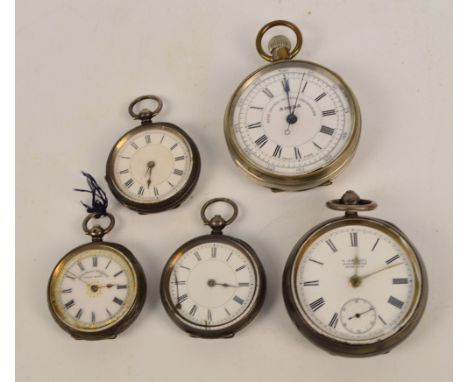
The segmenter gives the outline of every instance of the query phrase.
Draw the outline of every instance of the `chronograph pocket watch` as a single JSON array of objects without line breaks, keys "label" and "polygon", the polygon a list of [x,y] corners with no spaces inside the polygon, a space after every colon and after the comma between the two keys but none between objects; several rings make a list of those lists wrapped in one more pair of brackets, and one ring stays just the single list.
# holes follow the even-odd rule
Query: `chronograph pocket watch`
[{"label": "chronograph pocket watch", "polygon": [[[160,289],[163,306],[174,323],[193,337],[210,338],[229,338],[252,321],[262,306],[265,294],[266,282],[263,267],[255,252],[248,244],[241,240],[222,233],[223,228],[234,221],[238,212],[237,206],[232,200],[224,198],[216,198],[207,202],[202,208],[201,214],[204,223],[212,228],[212,233],[192,239],[178,248],[168,261],[163,271]],[[206,216],[206,209],[215,202],[229,203],[233,209],[233,214],[227,221],[220,215],[215,215],[209,219]]]},{"label": "chronograph pocket watch", "polygon": [[[352,91],[339,75],[321,65],[307,61],[293,59],[300,51],[302,44],[301,32],[292,22],[277,20],[264,25],[257,35],[256,46],[260,56],[271,63],[260,68],[251,74],[237,87],[228,104],[225,114],[224,129],[227,145],[234,162],[254,181],[275,191],[300,191],[331,183],[332,179],[337,176],[353,157],[359,141],[361,126],[360,109]],[[264,51],[262,41],[266,32],[277,26],[289,27],[296,34],[296,45],[291,50],[291,42],[286,36],[280,35],[274,36],[268,43],[269,54]]]},{"label": "chronograph pocket watch", "polygon": [[[163,103],[159,97],[152,95],[146,95],[136,99],[129,105],[129,113],[133,118],[141,121],[141,125],[129,131],[119,139],[112,149],[107,160],[106,173],[106,179],[113,194],[120,202],[129,208],[143,214],[159,212],[178,207],[192,192],[199,178],[201,163],[199,152],[196,145],[186,132],[174,124],[166,122],[152,122],[152,118],[161,111]],[[135,112],[135,107],[138,103],[150,100],[156,102],[157,106],[153,111],[144,108],[139,113]]]},{"label": "chronograph pocket watch", "polygon": [[428,292],[427,278],[424,265],[416,249],[404,233],[393,224],[380,219],[358,216],[358,212],[371,210],[377,207],[374,202],[361,199],[352,191],[347,191],[341,199],[329,201],[326,205],[332,209],[345,212],[345,216],[328,220],[312,229],[301,238],[292,251],[286,265],[283,276],[283,296],[289,315],[302,334],[313,342],[331,353],[349,356],[367,356],[385,353],[409,336],[422,317],[426,304]]}]

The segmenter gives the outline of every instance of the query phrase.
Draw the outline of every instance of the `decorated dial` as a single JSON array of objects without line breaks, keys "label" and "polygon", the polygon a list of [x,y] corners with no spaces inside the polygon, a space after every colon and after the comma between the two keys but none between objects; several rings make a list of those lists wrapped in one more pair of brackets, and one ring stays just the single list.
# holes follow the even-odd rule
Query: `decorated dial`
[{"label": "decorated dial", "polygon": [[395,333],[406,322],[414,308],[417,291],[417,273],[412,262],[412,253],[408,253],[393,237],[383,230],[363,225],[346,225],[326,231],[313,240],[305,244],[293,283],[302,314],[315,330],[328,337],[352,344],[371,343],[383,340]]},{"label": "decorated dial", "polygon": [[113,325],[122,319],[133,305],[136,295],[136,283],[135,274],[127,260],[119,253],[110,249],[88,249],[74,256],[59,269],[59,273],[52,287],[53,302],[54,309],[62,321],[74,329],[93,331],[103,330]]},{"label": "decorated dial", "polygon": [[252,263],[246,255],[236,247],[224,243],[214,242],[195,246],[183,254],[174,266],[170,278],[170,298],[180,317],[189,324],[197,327],[201,327],[207,330],[214,330],[227,327],[241,320],[249,310],[257,290],[257,274]]},{"label": "decorated dial", "polygon": [[193,165],[191,149],[187,141],[180,135],[167,129],[161,129],[157,127],[147,127],[128,139],[119,147],[113,166],[114,177],[116,182],[116,186],[125,197],[137,203],[155,203],[168,199],[176,194],[187,184]]},{"label": "decorated dial", "polygon": [[314,64],[295,61],[297,62],[270,66],[265,69],[251,81],[247,81],[231,108],[235,142],[248,161],[274,175],[303,175],[326,166],[338,157],[345,149],[353,133],[354,124],[351,94],[330,72]]}]

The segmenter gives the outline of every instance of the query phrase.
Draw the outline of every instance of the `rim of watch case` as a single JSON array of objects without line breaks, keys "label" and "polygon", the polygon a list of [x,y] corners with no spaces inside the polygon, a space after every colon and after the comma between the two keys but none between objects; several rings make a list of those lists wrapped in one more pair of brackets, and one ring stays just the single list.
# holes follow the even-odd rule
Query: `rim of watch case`
[{"label": "rim of watch case", "polygon": [[[288,258],[283,275],[283,297],[289,316],[303,335],[318,346],[332,354],[354,357],[370,356],[387,353],[394,347],[403,341],[413,332],[423,315],[427,301],[428,293],[428,284],[427,275],[424,264],[416,248],[402,231],[392,223],[380,219],[361,216],[347,216],[330,219],[312,228],[298,241]],[[307,318],[298,300],[295,280],[300,262],[305,253],[305,249],[321,235],[331,229],[353,224],[362,225],[377,229],[387,234],[399,244],[407,254],[415,274],[415,292],[411,308],[407,313],[400,328],[394,333],[383,340],[368,344],[353,344],[337,340],[323,334],[313,328],[313,324]]]},{"label": "rim of watch case", "polygon": [[[144,305],[146,297],[146,280],[145,275],[141,266],[133,254],[125,247],[117,243],[107,242],[92,242],[81,245],[73,249],[63,256],[54,268],[48,282],[47,291],[47,299],[49,309],[54,319],[60,327],[76,339],[89,340],[114,339],[119,334],[125,330],[133,323],[140,313]],[[110,249],[119,252],[122,257],[126,258],[131,268],[135,274],[135,283],[136,293],[134,301],[128,312],[119,320],[112,325],[101,330],[90,330],[73,328],[61,319],[55,308],[56,302],[54,296],[53,290],[56,278],[60,273],[64,265],[71,258],[81,253],[86,250],[105,249]]]},{"label": "rim of watch case", "polygon": [[[235,163],[249,177],[259,184],[277,191],[301,191],[328,184],[338,175],[351,160],[356,152],[361,131],[361,115],[358,102],[350,87],[337,73],[317,63],[301,60],[287,60],[279,60],[261,67],[247,76],[235,90],[228,103],[224,119],[224,129],[226,142],[230,153]],[[347,97],[350,104],[350,111],[352,118],[353,130],[347,144],[338,156],[331,162],[324,166],[305,174],[297,175],[279,175],[262,168],[247,158],[235,139],[233,121],[233,113],[235,104],[248,86],[264,73],[273,70],[278,66],[309,66],[333,79]]]},{"label": "rim of watch case", "polygon": [[[192,138],[186,132],[176,125],[168,122],[156,122],[154,123],[146,123],[138,126],[132,129],[119,138],[112,148],[107,160],[106,169],[106,179],[110,189],[115,198],[122,204],[130,209],[138,212],[141,214],[145,214],[161,212],[166,210],[176,208],[191,194],[197,183],[200,175],[201,167],[201,160],[198,148]],[[118,187],[113,169],[113,165],[118,154],[118,149],[124,145],[131,138],[142,131],[153,128],[174,133],[182,138],[187,144],[191,152],[192,158],[192,169],[185,185],[175,194],[168,199],[152,203],[139,203],[124,196]]]},{"label": "rim of watch case", "polygon": [[[212,234],[197,237],[185,243],[176,250],[171,256],[164,267],[160,282],[160,294],[163,305],[168,315],[175,324],[191,336],[210,339],[221,338],[231,338],[240,330],[247,326],[257,315],[261,309],[265,298],[266,286],[266,279],[264,270],[261,262],[252,247],[240,239],[222,234]],[[242,314],[242,317],[232,324],[227,323],[220,325],[222,327],[217,330],[206,330],[203,325],[192,324],[182,317],[172,303],[169,290],[170,278],[173,269],[178,260],[189,250],[196,246],[208,243],[224,243],[235,247],[245,254],[253,266],[256,278],[256,289],[249,305]]]}]

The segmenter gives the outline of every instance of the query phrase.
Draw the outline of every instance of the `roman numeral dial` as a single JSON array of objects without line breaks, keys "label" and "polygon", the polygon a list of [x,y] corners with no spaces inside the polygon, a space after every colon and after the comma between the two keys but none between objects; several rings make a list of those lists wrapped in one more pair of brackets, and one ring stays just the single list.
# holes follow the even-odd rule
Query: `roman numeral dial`
[{"label": "roman numeral dial", "polygon": [[255,265],[246,253],[238,248],[227,243],[214,241],[206,243],[195,244],[182,253],[176,252],[176,260],[169,260],[170,267],[168,283],[163,285],[163,294],[167,294],[170,303],[177,312],[177,318],[192,326],[199,327],[204,331],[216,330],[243,316],[248,313],[253,300],[257,296],[259,284],[258,275]]},{"label": "roman numeral dial", "polygon": [[330,224],[323,232],[306,240],[299,252],[295,285],[297,296],[303,316],[331,337],[346,341],[371,342],[375,339],[393,333],[404,319],[412,303],[415,290],[414,283],[415,273],[410,255],[395,238],[378,226],[357,225],[351,222],[344,224],[337,222]]},{"label": "roman numeral dial", "polygon": [[349,111],[351,97],[347,94],[342,86],[333,86],[335,79],[325,73],[314,70],[305,65],[297,67],[279,70],[275,69],[265,69],[264,75],[257,76],[254,81],[240,90],[240,97],[234,98],[234,103],[228,110],[228,120],[232,125],[234,134],[232,138],[246,160],[276,175],[301,175],[325,166],[336,158],[344,150],[355,127]]}]

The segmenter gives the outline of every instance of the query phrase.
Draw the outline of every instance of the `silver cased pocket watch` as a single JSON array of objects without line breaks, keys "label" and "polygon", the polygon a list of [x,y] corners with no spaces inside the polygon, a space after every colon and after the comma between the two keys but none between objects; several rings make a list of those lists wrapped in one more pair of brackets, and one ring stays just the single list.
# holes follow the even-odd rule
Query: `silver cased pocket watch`
[{"label": "silver cased pocket watch", "polygon": [[[227,145],[235,164],[257,183],[276,191],[300,191],[331,183],[332,179],[337,176],[352,158],[357,148],[361,129],[361,118],[358,103],[351,90],[341,77],[329,69],[312,62],[300,60],[291,60],[299,53],[302,43],[301,31],[289,21],[277,20],[264,25],[257,35],[256,44],[260,56],[271,63],[260,68],[251,74],[237,87],[228,104],[225,114],[224,129]],[[270,54],[265,53],[262,46],[263,35],[274,26],[285,26],[293,30],[296,35],[296,45],[291,51],[291,44],[288,38],[281,35],[273,37],[268,44]]]},{"label": "silver cased pocket watch", "polygon": [[[201,211],[203,222],[211,227],[213,233],[192,239],[179,247],[169,259],[162,273],[160,289],[163,306],[174,323],[193,337],[210,338],[230,338],[252,321],[259,311],[264,301],[266,282],[263,267],[254,250],[242,240],[223,234],[222,229],[234,221],[238,213],[237,205],[231,200],[224,198],[216,198],[206,202]],[[234,211],[232,217],[227,220],[218,215],[208,219],[205,213],[207,208],[216,201],[230,204]]]},{"label": "silver cased pocket watch", "polygon": [[113,339],[132,324],[143,308],[146,295],[146,279],[141,266],[133,254],[125,247],[119,244],[102,241],[102,237],[113,228],[115,220],[111,213],[105,214],[110,220],[110,225],[106,228],[96,225],[89,229],[88,224],[91,219],[100,217],[95,212],[87,216],[83,222],[83,231],[92,237],[92,242],[76,247],[65,255],[55,267],[49,279],[47,293],[49,309],[56,322],[75,339],[90,340]]},{"label": "silver cased pocket watch", "polygon": [[354,191],[347,191],[340,200],[328,201],[327,206],[332,209],[346,212],[345,216],[328,220],[314,227],[301,238],[292,251],[286,264],[283,276],[283,295],[288,313],[302,334],[319,346],[331,353],[348,356],[368,356],[386,353],[410,335],[420,321],[426,305],[428,293],[428,283],[424,264],[416,249],[404,233],[393,224],[380,219],[358,216],[358,212],[371,210],[377,207],[374,202],[360,199]]},{"label": "silver cased pocket watch", "polygon": [[[136,99],[129,105],[129,113],[133,118],[141,121],[141,125],[129,131],[119,139],[112,149],[107,160],[106,173],[106,179],[112,193],[123,205],[142,214],[154,213],[178,207],[192,192],[198,180],[201,166],[200,154],[194,142],[187,133],[174,124],[166,122],[152,122],[152,118],[161,111],[163,103],[159,97],[152,95],[146,95]],[[134,108],[137,104],[146,100],[153,100],[158,104],[154,111],[144,109],[136,114]]]}]

